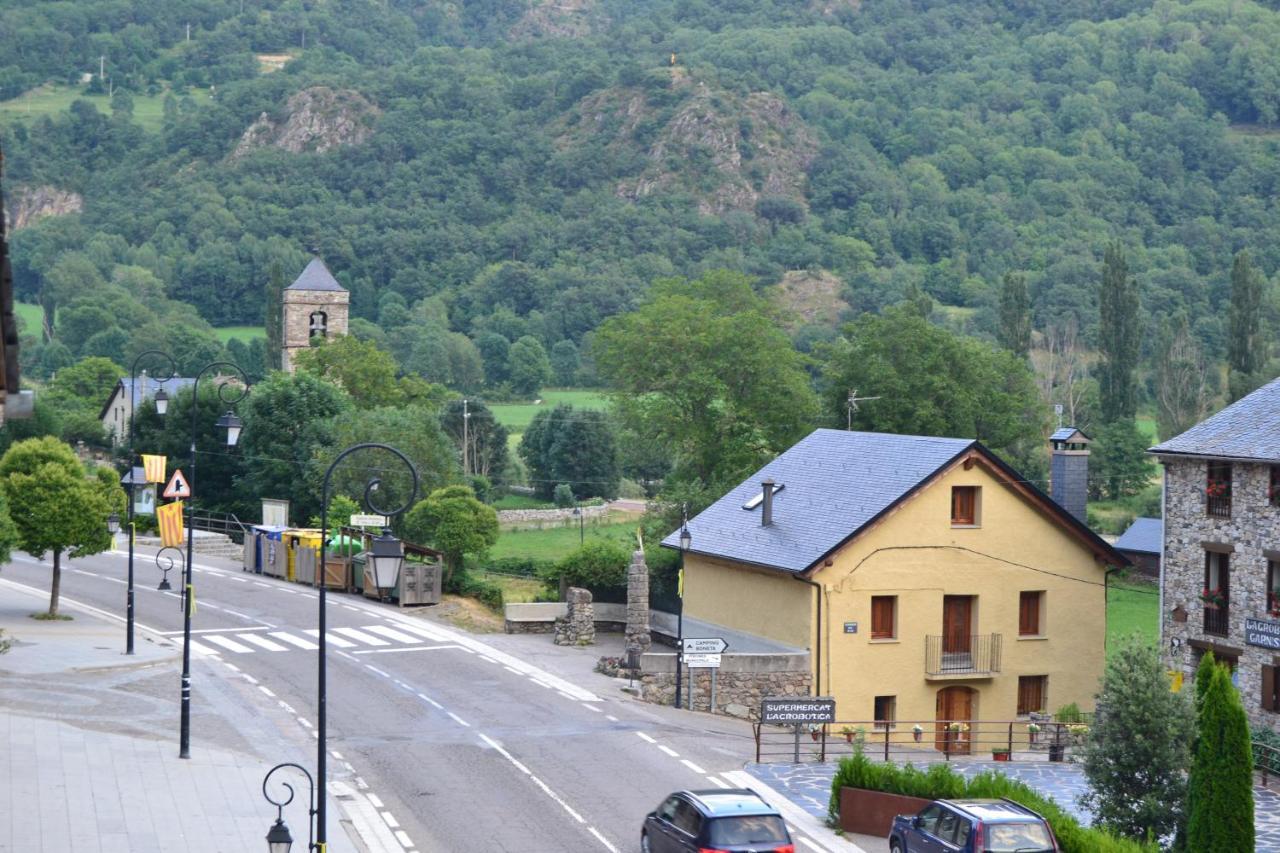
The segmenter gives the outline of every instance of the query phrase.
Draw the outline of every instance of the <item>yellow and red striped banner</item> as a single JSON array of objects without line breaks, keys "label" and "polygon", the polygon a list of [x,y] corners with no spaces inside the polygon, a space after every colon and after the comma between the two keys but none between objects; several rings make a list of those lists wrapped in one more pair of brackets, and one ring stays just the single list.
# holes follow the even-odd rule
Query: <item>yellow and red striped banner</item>
[{"label": "yellow and red striped banner", "polygon": [[151,483],[163,483],[166,479],[166,471],[167,457],[162,455],[152,455],[142,454],[146,482]]},{"label": "yellow and red striped banner", "polygon": [[162,544],[166,547],[177,547],[182,545],[184,532],[183,521],[183,504],[180,500],[171,503],[157,506],[156,513]]}]

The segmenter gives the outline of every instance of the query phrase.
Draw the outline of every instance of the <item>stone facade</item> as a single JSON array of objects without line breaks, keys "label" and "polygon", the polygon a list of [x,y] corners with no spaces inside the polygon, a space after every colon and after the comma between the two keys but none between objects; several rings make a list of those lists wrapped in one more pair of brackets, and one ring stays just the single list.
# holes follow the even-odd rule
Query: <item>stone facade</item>
[{"label": "stone facade", "polygon": [[[499,525],[538,525],[549,522],[564,523],[575,519],[573,508],[559,508],[557,509],[546,509],[502,510],[497,513]],[[605,518],[608,512],[608,507],[604,505],[580,507],[582,517],[587,520]]]},{"label": "stone facade", "polygon": [[294,369],[293,357],[296,352],[310,347],[313,334],[330,339],[347,334],[349,314],[349,293],[345,291],[314,291],[289,288],[283,292],[283,318],[282,335],[283,341],[282,368],[291,374]]},{"label": "stone facade", "polygon": [[[808,667],[808,655],[780,656],[796,660],[780,661],[769,655],[727,655],[722,656],[722,666],[716,673],[714,712],[751,720],[758,719],[762,698],[770,696],[806,696],[811,694],[812,680]],[[667,671],[652,666],[653,655],[646,655],[642,660],[643,673],[640,680],[640,698],[656,704],[675,704],[675,674],[673,665]],[[712,669],[698,669],[686,670],[683,688],[682,704],[696,711],[711,712]]]},{"label": "stone facade", "polygon": [[[1210,516],[1207,511],[1207,461],[1169,456],[1163,460],[1165,481],[1164,528],[1164,555],[1162,565],[1162,640],[1171,669],[1182,672],[1189,684],[1202,654],[1211,649],[1217,657],[1235,661],[1234,679],[1252,724],[1265,724],[1280,732],[1280,714],[1262,709],[1262,666],[1280,666],[1280,652],[1246,643],[1244,626],[1246,618],[1280,622],[1267,614],[1268,561],[1280,562],[1280,508],[1269,505],[1270,465],[1237,461],[1231,467],[1230,518]],[[1225,631],[1207,632],[1206,611],[1214,618],[1213,608],[1200,598],[1206,584],[1206,552],[1226,553],[1228,572]]]},{"label": "stone facade", "polygon": [[640,656],[649,650],[652,641],[650,633],[649,608],[649,572],[642,549],[634,551],[628,571],[627,620],[625,631],[625,649],[630,659],[638,661]]},{"label": "stone facade", "polygon": [[559,645],[592,645],[595,641],[595,632],[594,611],[591,591],[581,588],[572,587],[568,590],[567,601],[568,607],[567,616],[556,619],[554,630],[554,644]]}]

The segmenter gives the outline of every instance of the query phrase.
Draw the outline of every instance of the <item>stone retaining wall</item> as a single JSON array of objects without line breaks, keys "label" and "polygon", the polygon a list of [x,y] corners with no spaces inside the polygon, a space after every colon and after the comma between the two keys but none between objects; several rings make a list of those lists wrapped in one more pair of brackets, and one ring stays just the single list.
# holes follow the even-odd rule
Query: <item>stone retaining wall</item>
[{"label": "stone retaining wall", "polygon": [[[499,525],[549,523],[563,523],[575,519],[572,508],[556,509],[549,509],[502,510],[497,513]],[[607,517],[608,507],[603,505],[580,507],[582,518],[586,520],[601,519]]]},{"label": "stone retaining wall", "polygon": [[[750,720],[757,719],[762,698],[769,696],[804,696],[810,694],[812,681],[807,653],[792,654],[725,654],[716,676],[715,712]],[[675,690],[675,654],[650,653],[641,657],[640,698],[656,704],[674,704]],[[711,711],[711,669],[699,668],[685,671],[682,704],[696,711]]]}]

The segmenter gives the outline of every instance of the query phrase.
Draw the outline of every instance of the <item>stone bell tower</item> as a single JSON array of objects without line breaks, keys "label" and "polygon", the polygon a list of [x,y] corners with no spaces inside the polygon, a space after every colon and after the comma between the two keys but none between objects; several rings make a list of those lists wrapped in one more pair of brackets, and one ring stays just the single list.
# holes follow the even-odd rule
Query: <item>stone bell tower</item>
[{"label": "stone bell tower", "polygon": [[298,278],[283,291],[282,336],[283,340],[282,367],[288,373],[295,372],[294,355],[310,346],[313,338],[329,339],[348,334],[349,292],[339,284],[321,260],[317,257],[312,259]]}]

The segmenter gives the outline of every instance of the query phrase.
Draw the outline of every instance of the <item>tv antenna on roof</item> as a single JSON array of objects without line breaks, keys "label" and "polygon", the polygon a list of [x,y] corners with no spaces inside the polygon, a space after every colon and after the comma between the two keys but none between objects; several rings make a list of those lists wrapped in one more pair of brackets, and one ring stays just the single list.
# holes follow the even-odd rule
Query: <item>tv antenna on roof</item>
[{"label": "tv antenna on roof", "polygon": [[853,416],[858,410],[858,403],[868,401],[881,399],[881,396],[865,397],[857,397],[857,389],[850,389],[847,401],[847,427],[848,431],[852,431],[852,424]]}]

